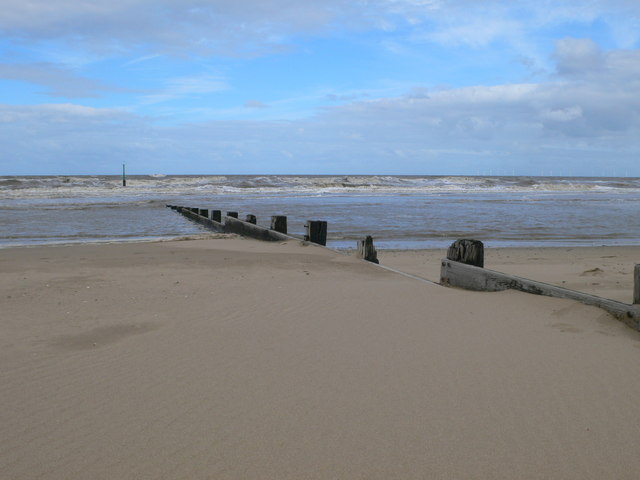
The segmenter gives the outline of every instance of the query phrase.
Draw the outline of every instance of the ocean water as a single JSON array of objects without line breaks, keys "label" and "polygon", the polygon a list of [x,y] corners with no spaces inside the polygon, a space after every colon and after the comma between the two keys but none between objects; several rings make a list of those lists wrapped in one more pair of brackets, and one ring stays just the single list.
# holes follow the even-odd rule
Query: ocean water
[{"label": "ocean water", "polygon": [[561,246],[640,245],[640,178],[504,177],[420,176],[129,176],[125,188],[119,176],[70,176],[0,177],[0,246],[133,241],[163,239],[206,233],[203,228],[166,208],[166,204],[215,209],[257,215],[259,225],[269,226],[271,215],[288,215],[289,233],[303,235],[305,220],[326,220],[328,224],[328,246],[339,249],[354,248],[358,239],[371,234],[378,249],[442,248],[458,238],[480,239],[488,246]]}]

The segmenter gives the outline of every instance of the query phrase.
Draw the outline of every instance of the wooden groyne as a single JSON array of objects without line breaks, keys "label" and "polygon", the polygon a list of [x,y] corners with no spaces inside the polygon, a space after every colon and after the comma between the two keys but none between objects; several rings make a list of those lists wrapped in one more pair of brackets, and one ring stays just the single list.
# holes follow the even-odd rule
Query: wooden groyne
[{"label": "wooden groyne", "polygon": [[442,285],[478,291],[494,292],[511,289],[534,294],[574,300],[585,304],[599,307],[610,313],[636,330],[640,331],[640,265],[635,265],[634,278],[634,291],[633,304],[628,304],[565,288],[504,273],[494,271],[484,268],[484,249],[481,242],[474,240],[458,240],[452,244],[447,253],[447,258],[441,261],[440,281]]},{"label": "wooden groyne", "polygon": [[[462,239],[454,242],[447,251],[447,258],[441,260],[440,285],[477,291],[494,292],[511,289],[538,295],[569,299],[601,308],[640,332],[640,265],[634,265],[634,280],[633,303],[629,304],[561,287],[554,285],[484,268],[484,247],[481,241]],[[271,216],[271,228],[259,226],[255,215],[247,214],[244,220],[239,219],[239,212],[229,211],[222,215],[222,211],[171,205],[166,206],[200,224],[216,232],[236,234],[265,241],[276,241],[299,240],[326,246],[327,221],[308,221],[305,225],[305,236],[301,238],[287,234],[287,216]],[[364,240],[358,241],[356,257],[374,263],[378,263],[377,254],[372,237],[368,236]]]},{"label": "wooden groyne", "polygon": [[[222,210],[180,206],[167,204],[166,206],[192,220],[211,230],[222,233],[232,233],[264,241],[274,241],[301,240],[319,245],[326,246],[328,226],[327,221],[313,220],[307,221],[304,226],[305,235],[301,238],[288,234],[287,216],[277,215],[271,217],[270,229],[257,225],[257,217],[252,214],[247,214],[244,220],[240,220],[238,211],[228,211],[223,215]],[[364,240],[358,242],[356,257],[378,264],[377,253],[371,236],[367,236]]]},{"label": "wooden groyne", "polygon": [[271,227],[269,228],[257,225],[256,215],[248,214],[243,221],[239,217],[239,213],[235,211],[227,211],[225,216],[221,210],[209,209],[171,205],[166,206],[207,228],[220,233],[230,233],[265,241],[276,241],[301,240],[326,246],[327,230],[327,222],[311,220],[305,224],[305,238],[299,238],[287,233],[287,217],[279,215],[271,217]]}]

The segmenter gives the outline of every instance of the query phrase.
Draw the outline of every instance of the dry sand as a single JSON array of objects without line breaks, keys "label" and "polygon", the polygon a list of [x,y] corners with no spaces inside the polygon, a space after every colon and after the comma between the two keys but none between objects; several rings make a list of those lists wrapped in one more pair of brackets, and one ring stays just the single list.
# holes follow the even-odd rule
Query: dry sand
[{"label": "dry sand", "polygon": [[[236,238],[176,242],[0,249],[0,430],[0,479],[636,479],[640,470],[640,459],[634,448],[640,441],[640,417],[636,410],[640,393],[640,335],[599,310],[569,301],[511,292],[489,293],[467,292],[420,282],[328,250],[296,243],[270,244]],[[628,275],[639,249],[626,250],[584,249],[555,258],[539,249],[505,254],[499,269],[487,253],[487,267],[532,277],[548,275],[550,268],[571,287],[576,282],[599,283],[611,298],[630,295]],[[433,278],[419,262],[434,254],[436,273],[441,254],[380,252],[381,262]],[[597,267],[604,273],[579,276]]]}]

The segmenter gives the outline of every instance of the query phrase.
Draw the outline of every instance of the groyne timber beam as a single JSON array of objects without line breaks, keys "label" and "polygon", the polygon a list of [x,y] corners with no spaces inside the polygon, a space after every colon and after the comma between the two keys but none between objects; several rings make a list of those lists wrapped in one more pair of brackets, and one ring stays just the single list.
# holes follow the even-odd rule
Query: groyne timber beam
[{"label": "groyne timber beam", "polygon": [[[539,295],[570,299],[584,304],[596,306],[606,311],[636,330],[640,331],[640,304],[628,304],[565,288],[504,273],[494,271],[478,266],[458,261],[456,248],[461,244],[454,242],[448,253],[448,258],[441,260],[441,266],[440,281],[441,285],[455,287],[476,291],[495,292],[511,289]],[[468,246],[475,241],[465,240]],[[484,263],[479,257],[473,261]]]},{"label": "groyne timber beam", "polygon": [[294,239],[294,237],[272,230],[229,216],[224,216],[224,228],[225,233],[232,233],[265,241],[285,241]]},{"label": "groyne timber beam", "polygon": [[193,211],[193,209],[185,207],[178,206],[174,208],[174,206],[168,205],[168,207],[173,209],[180,213],[191,220],[204,226],[214,231],[221,233],[225,233],[225,225]]},{"label": "groyne timber beam", "polygon": [[249,221],[244,221],[237,218],[238,212],[227,212],[227,215],[222,216],[220,210],[211,210],[170,205],[166,206],[180,213],[189,219],[198,223],[214,231],[222,233],[232,233],[265,241],[276,241],[299,240],[299,239],[283,233],[254,224],[255,216],[251,215],[247,216]]}]

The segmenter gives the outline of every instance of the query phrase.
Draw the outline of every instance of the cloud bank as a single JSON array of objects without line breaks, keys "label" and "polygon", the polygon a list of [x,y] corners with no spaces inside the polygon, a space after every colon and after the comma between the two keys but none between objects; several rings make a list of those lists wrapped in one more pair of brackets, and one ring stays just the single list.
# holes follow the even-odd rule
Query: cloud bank
[{"label": "cloud bank", "polygon": [[[321,2],[234,0],[115,0],[106,4],[66,0],[10,1],[2,2],[0,25],[5,55],[0,65],[0,79],[34,85],[51,101],[16,101],[5,96],[0,108],[1,174],[109,173],[124,161],[139,173],[310,173],[511,174],[640,175],[638,163],[640,128],[640,3],[624,0],[514,2],[457,0],[329,0]],[[525,74],[502,73],[493,81],[468,79],[441,86],[425,80],[422,70],[394,95],[356,86],[334,88],[300,87],[303,93],[263,88],[265,76],[256,74],[242,98],[227,65],[252,65],[315,51],[317,40],[339,41],[347,35],[397,58],[435,59],[449,55],[454,59],[498,56],[506,52],[530,69]],[[294,119],[279,114],[281,106],[308,95],[314,88],[319,101]],[[592,38],[568,32],[566,25],[580,24]],[[117,76],[118,71],[140,75],[149,85]],[[239,95],[234,108],[219,106],[231,95]],[[303,71],[282,71],[283,76],[303,77]],[[161,75],[154,74],[168,57],[171,62]],[[101,71],[119,65],[113,76],[102,75]],[[19,62],[8,59],[15,51],[25,56]],[[164,121],[179,110],[180,121]],[[346,69],[348,61],[335,68]],[[164,110],[144,110],[155,106]]]},{"label": "cloud bank", "polygon": [[62,40],[78,46],[83,45],[99,50],[125,48],[137,45],[150,45],[172,53],[214,52],[228,54],[258,53],[290,43],[290,37],[296,35],[312,35],[323,31],[349,29],[378,29],[390,31],[409,25],[415,27],[413,34],[450,44],[484,45],[498,38],[515,40],[530,31],[555,25],[562,22],[589,22],[598,20],[606,23],[620,41],[629,45],[639,38],[638,23],[640,5],[633,0],[593,0],[589,2],[562,0],[540,0],[536,2],[517,0],[506,2],[499,0],[324,0],[320,2],[304,2],[289,0],[118,0],[105,3],[71,0],[34,0],[28,1],[6,0],[1,3],[0,30],[6,36],[26,41]]}]

